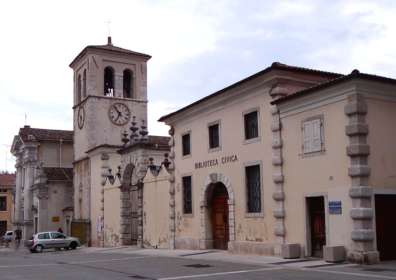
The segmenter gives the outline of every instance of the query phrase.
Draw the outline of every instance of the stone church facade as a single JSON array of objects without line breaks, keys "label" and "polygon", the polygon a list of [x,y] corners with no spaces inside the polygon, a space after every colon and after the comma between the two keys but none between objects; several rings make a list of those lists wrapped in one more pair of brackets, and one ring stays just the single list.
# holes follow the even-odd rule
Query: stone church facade
[{"label": "stone church facade", "polygon": [[14,222],[13,222],[14,228],[22,229],[23,239],[29,238],[35,233],[40,231],[57,230],[60,228],[67,234],[71,234],[71,222],[73,218],[73,171],[72,167],[73,141],[73,131],[43,129],[33,128],[29,126],[24,126],[14,138],[11,151],[16,158],[16,176]]}]

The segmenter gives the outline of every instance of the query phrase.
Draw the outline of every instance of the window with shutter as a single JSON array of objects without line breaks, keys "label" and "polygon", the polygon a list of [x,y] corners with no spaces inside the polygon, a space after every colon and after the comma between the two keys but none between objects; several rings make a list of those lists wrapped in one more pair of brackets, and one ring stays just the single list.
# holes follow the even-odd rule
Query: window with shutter
[{"label": "window with shutter", "polygon": [[323,138],[322,119],[320,118],[317,118],[309,120],[303,122],[302,128],[303,138],[303,152],[304,154],[323,151],[322,150],[323,146]]}]

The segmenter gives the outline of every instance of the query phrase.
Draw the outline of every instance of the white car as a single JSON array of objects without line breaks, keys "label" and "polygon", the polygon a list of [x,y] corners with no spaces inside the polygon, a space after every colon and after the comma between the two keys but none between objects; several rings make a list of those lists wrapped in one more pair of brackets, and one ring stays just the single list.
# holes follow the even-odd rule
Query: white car
[{"label": "white car", "polygon": [[81,245],[79,239],[74,237],[68,237],[62,233],[56,232],[40,232],[33,235],[32,239],[25,241],[25,245],[32,253],[35,252],[41,253],[44,249],[48,249],[53,248],[58,249],[63,248],[67,250],[70,249],[74,250]]},{"label": "white car", "polygon": [[2,236],[3,242],[10,242],[12,241],[14,236],[14,232],[12,231],[6,231],[6,233]]}]

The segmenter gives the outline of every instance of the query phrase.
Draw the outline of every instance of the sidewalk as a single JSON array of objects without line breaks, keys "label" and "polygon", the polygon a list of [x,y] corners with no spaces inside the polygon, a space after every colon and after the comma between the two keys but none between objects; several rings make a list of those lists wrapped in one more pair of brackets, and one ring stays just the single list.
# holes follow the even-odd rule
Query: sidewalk
[{"label": "sidewalk", "polygon": [[[281,265],[287,267],[299,268],[310,267],[315,267],[332,266],[335,264],[328,263],[321,259],[305,258],[307,259],[284,259],[280,257],[273,256],[251,255],[245,255],[233,254],[227,251],[219,250],[180,250],[158,249],[143,249],[132,246],[125,246],[121,247],[102,248],[94,247],[87,247],[81,250],[88,252],[107,253],[136,254],[146,256],[183,258],[208,261],[212,261],[211,260],[242,264],[261,265]],[[336,264],[339,265],[352,265],[350,264]]]}]

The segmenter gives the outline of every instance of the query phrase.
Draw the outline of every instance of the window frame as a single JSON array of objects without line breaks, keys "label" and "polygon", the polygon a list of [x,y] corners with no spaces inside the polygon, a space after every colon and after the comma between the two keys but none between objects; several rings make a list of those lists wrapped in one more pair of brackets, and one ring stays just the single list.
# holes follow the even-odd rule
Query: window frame
[{"label": "window frame", "polygon": [[[247,162],[243,164],[243,182],[245,198],[245,204],[244,202],[245,210],[245,217],[248,218],[253,218],[264,217],[264,199],[263,178],[263,165],[261,160],[256,160],[258,161],[253,161]],[[253,166],[259,166],[260,178],[260,212],[249,212],[248,205],[248,201],[249,197],[248,193],[247,178],[246,168]]]},{"label": "window frame", "polygon": [[[191,157],[192,155],[192,135],[191,130],[189,130],[181,134],[181,154],[183,159],[186,158]],[[189,135],[189,152],[188,154],[184,154],[184,146],[183,139],[185,135]]]},{"label": "window frame", "polygon": [[[219,151],[222,149],[221,132],[221,122],[220,120],[216,120],[216,121],[211,122],[207,124],[207,130],[208,148],[208,152],[214,152]],[[210,145],[210,127],[216,125],[218,125],[218,146],[216,147],[211,148]]]},{"label": "window frame", "polygon": [[[189,174],[183,174],[181,177],[181,196],[182,204],[181,202],[182,210],[182,215],[186,217],[193,217],[194,209],[193,190],[193,178],[192,174],[188,173]],[[184,189],[185,187],[184,182],[184,178],[188,178],[189,176],[190,180],[190,192],[191,198],[190,196],[191,202],[191,213],[186,213],[185,210],[185,193]]]},{"label": "window frame", "polygon": [[[244,144],[248,144],[261,141],[261,128],[260,113],[260,109],[259,107],[256,107],[243,111],[242,116],[242,134],[243,142]],[[245,116],[253,112],[257,112],[257,137],[247,139],[246,136]]]},{"label": "window frame", "polygon": [[[2,201],[4,198],[4,202],[5,208],[3,211],[2,208],[0,208],[0,212],[7,212],[8,206],[7,196],[5,196],[1,195],[0,198]],[[1,206],[2,204],[2,203],[0,204]]]},{"label": "window frame", "polygon": [[[324,123],[324,114],[319,114],[321,115],[317,115],[306,118],[301,121],[301,156],[304,157],[308,157],[316,155],[323,154],[325,151],[325,144]],[[319,119],[320,125],[320,142],[321,142],[320,146],[321,146],[319,150],[307,151],[305,151],[305,141],[304,126],[306,123],[315,121]]]}]

